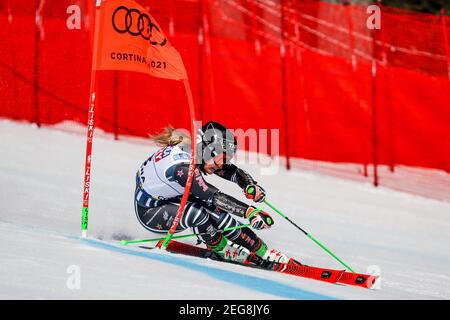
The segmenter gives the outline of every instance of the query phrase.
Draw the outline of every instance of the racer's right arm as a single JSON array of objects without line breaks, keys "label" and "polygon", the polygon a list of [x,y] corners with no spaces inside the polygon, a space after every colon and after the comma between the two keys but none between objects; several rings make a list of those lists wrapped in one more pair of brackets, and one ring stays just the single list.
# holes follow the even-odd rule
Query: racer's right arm
[{"label": "racer's right arm", "polygon": [[[249,207],[248,205],[226,194],[219,191],[219,189],[205,181],[204,177],[197,166],[194,171],[190,194],[199,199],[205,202],[209,205],[213,205],[221,209],[243,218]],[[183,187],[186,185],[189,169],[189,164],[183,163],[176,166],[173,171],[173,179]]]}]

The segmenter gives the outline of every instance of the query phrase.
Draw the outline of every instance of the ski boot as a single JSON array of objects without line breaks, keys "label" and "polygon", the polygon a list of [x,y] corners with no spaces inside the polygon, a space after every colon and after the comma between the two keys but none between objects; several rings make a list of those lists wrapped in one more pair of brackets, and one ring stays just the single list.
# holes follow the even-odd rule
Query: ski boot
[{"label": "ski boot", "polygon": [[261,259],[272,262],[297,265],[302,265],[301,263],[294,259],[289,257],[283,253],[275,249],[269,249],[265,243],[262,243],[261,247],[254,253],[261,258]]},{"label": "ski boot", "polygon": [[222,259],[227,260],[233,262],[241,263],[245,264],[250,253],[247,249],[243,247],[233,243],[226,238],[226,237],[222,235],[219,241],[215,244],[207,244],[207,247],[215,253],[219,255]]}]

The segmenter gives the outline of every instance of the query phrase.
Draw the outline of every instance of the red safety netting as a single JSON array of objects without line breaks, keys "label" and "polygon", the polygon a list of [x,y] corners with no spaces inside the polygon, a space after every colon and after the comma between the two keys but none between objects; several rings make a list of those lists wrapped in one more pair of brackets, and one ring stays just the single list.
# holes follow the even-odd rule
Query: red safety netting
[{"label": "red safety netting", "polygon": [[[140,0],[141,4],[148,7],[176,48],[180,51],[189,75],[198,111],[202,119],[215,119],[232,128],[280,129],[280,151],[282,155],[331,162],[348,162],[364,164],[406,165],[440,169],[450,172],[450,142],[449,135],[450,113],[449,50],[450,18],[414,13],[382,6],[381,29],[374,31],[367,29],[367,6],[339,5],[310,0],[301,1],[235,0],[209,1],[165,0],[160,1]],[[94,12],[93,1],[3,0],[0,4],[0,82],[0,116],[51,125],[68,119],[85,124],[88,103]],[[156,132],[168,124],[189,129],[189,115],[184,89],[181,83],[152,78],[141,73],[103,71],[99,73],[97,125],[108,132],[141,136]],[[81,13],[81,29],[71,30],[66,27],[69,5],[78,5]]]}]

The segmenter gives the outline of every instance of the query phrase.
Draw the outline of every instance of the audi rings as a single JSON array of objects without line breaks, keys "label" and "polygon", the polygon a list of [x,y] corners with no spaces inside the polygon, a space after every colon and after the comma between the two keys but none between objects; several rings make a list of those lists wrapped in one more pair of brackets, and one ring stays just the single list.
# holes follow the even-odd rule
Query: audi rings
[{"label": "audi rings", "polygon": [[115,31],[122,34],[127,33],[133,36],[140,36],[144,39],[148,41],[153,45],[157,45],[158,44],[162,46],[167,43],[167,39],[165,39],[160,43],[155,41],[151,41],[153,31],[155,28],[157,32],[161,33],[161,32],[157,25],[153,23],[149,15],[145,13],[141,13],[139,10],[134,8],[130,9],[124,6],[120,6],[113,12],[112,19],[112,25]]}]

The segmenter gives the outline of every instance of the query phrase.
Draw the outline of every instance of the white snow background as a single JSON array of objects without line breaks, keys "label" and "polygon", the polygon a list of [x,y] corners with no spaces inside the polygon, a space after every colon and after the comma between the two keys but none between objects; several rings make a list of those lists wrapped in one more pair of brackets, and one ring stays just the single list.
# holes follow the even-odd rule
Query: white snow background
[{"label": "white snow background", "polygon": [[[89,224],[89,240],[80,239],[81,205],[85,150],[85,131],[82,125],[68,124],[39,128],[29,124],[0,119],[0,299],[450,299],[450,203],[383,188],[375,188],[369,183],[346,180],[307,170],[281,170],[275,175],[264,175],[256,165],[241,164],[267,189],[268,200],[294,221],[322,242],[356,271],[380,270],[381,278],[376,290],[332,284],[207,260],[119,245],[118,238],[147,238],[155,236],[141,227],[135,216],[133,205],[135,174],[140,165],[156,148],[146,139],[130,138],[114,141],[111,136],[96,129],[93,150],[93,161]],[[333,268],[342,268],[338,263],[293,226],[274,213],[275,224],[271,229],[257,232],[268,244],[308,264]],[[208,175],[207,180],[239,199],[245,200],[237,185]],[[440,194],[446,196],[450,191],[449,175],[438,171]],[[79,286],[73,286],[73,269],[78,271]]]}]

